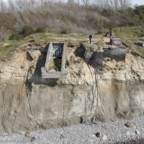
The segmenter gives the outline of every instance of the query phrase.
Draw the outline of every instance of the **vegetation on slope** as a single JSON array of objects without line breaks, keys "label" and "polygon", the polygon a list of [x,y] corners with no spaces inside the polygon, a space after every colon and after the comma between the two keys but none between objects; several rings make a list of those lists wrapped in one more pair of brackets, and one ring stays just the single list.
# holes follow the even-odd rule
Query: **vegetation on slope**
[{"label": "vegetation on slope", "polygon": [[[129,6],[130,1],[126,0],[122,0],[121,3],[117,0],[107,0],[106,4],[104,0],[98,1],[96,0],[95,3],[92,3],[88,0],[84,0],[83,3],[79,3],[79,1],[69,0],[64,3],[60,1],[54,2],[47,0],[38,1],[30,0],[22,1],[24,0],[9,0],[7,5],[1,0],[0,3],[0,41],[6,40],[7,46],[1,41],[0,48],[0,58],[9,57],[19,44],[20,41],[24,43],[24,39],[28,39],[34,35],[31,34],[41,35],[38,39],[46,41],[47,40],[53,40],[55,36],[57,37],[61,37],[65,40],[71,42],[72,39],[81,38],[85,43],[85,37],[87,40],[87,35],[92,34],[100,37],[112,27],[115,32],[117,37],[120,37],[129,41],[133,44],[142,37],[144,37],[144,5],[136,6],[133,8]],[[143,55],[143,49],[137,47],[137,51]],[[57,32],[57,35],[52,34]],[[71,33],[72,35],[68,35]],[[76,33],[80,35],[76,35]]]},{"label": "vegetation on slope", "polygon": [[73,0],[69,0],[65,3],[60,2],[54,2],[47,0],[40,1],[28,0],[25,1],[21,0],[9,0],[6,6],[3,0],[0,3],[0,40],[8,39],[10,35],[10,39],[14,39],[23,38],[20,36],[26,36],[33,33],[40,32],[46,32],[63,33],[61,34],[70,33],[75,33],[96,34],[100,33],[103,28],[106,28],[122,26],[132,26],[143,25],[144,21],[144,5],[138,6],[131,8],[128,0],[122,0],[121,3],[117,0],[110,0],[112,1],[107,0],[107,4],[102,0],[101,2],[95,1],[95,3],[89,3],[89,0],[83,1],[82,5]]}]

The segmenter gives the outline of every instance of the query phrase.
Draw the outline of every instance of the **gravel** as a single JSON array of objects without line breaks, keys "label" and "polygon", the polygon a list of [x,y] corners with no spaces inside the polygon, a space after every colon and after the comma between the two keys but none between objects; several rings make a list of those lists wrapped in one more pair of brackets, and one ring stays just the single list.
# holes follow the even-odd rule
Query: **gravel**
[{"label": "gravel", "polygon": [[58,128],[56,129],[42,130],[31,132],[19,132],[11,134],[9,134],[5,133],[4,135],[0,136],[0,144],[105,144],[144,144],[144,116],[141,116],[128,120],[118,119],[115,121],[111,121],[104,123],[105,122],[89,123],[88,122],[81,124],[75,125],[67,127]]}]

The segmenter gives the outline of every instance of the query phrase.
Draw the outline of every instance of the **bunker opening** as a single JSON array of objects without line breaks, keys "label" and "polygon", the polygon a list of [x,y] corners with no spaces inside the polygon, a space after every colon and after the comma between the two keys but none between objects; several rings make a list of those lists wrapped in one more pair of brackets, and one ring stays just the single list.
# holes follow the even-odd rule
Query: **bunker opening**
[{"label": "bunker opening", "polygon": [[49,45],[46,57],[45,67],[42,67],[41,72],[42,70],[42,78],[56,78],[65,77],[67,75],[67,71],[65,67],[66,58],[65,57],[66,50],[65,43],[61,42],[51,42]]},{"label": "bunker opening", "polygon": [[51,56],[52,58],[51,57],[50,62],[48,66],[48,71],[60,71],[61,69],[62,57],[63,49],[63,45],[65,44],[61,43],[52,43],[52,48],[53,46],[52,51],[53,52],[49,54],[53,55]]}]

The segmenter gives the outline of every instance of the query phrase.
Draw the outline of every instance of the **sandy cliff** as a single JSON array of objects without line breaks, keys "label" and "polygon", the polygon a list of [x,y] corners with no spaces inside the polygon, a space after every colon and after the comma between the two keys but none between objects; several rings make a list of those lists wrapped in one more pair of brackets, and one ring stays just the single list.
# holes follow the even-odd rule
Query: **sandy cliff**
[{"label": "sandy cliff", "polygon": [[11,60],[0,62],[0,105],[1,109],[0,114],[0,133],[24,130],[34,130],[43,128],[45,129],[54,127],[58,127],[62,125],[68,125],[85,122],[86,121],[94,122],[97,120],[107,121],[116,119],[117,117],[126,118],[130,118],[135,116],[144,114],[144,59],[141,57],[132,55],[129,51],[126,55],[126,60],[117,62],[109,58],[104,58],[103,65],[103,71],[97,71],[91,64],[87,64],[82,56],[83,50],[77,46],[67,48],[67,64],[66,64],[68,72],[67,78],[55,79],[41,79],[41,67],[44,65],[45,57],[39,50],[33,50],[34,60],[30,59],[29,58],[25,51],[17,51],[13,56]]}]

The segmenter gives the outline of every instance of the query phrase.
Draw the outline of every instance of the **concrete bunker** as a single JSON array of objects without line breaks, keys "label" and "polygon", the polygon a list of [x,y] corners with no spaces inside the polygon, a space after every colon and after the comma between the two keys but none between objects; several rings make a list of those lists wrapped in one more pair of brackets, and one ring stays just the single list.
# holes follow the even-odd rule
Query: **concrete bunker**
[{"label": "concrete bunker", "polygon": [[41,68],[42,76],[42,78],[57,78],[66,77],[67,73],[67,71],[65,67],[66,59],[66,47],[64,42],[50,42],[47,53],[46,58],[45,66]]},{"label": "concrete bunker", "polygon": [[[113,59],[117,62],[121,61],[125,61],[126,55],[126,51],[127,53],[126,47],[121,47],[113,48],[107,47],[109,48],[103,48],[99,50],[98,49],[94,51],[89,51],[85,50],[84,56],[85,60],[87,63],[91,63],[92,66],[97,69],[102,71],[103,67],[103,62],[104,58],[109,58]],[[120,42],[121,42],[120,40],[118,44],[122,45],[121,44]]]},{"label": "concrete bunker", "polygon": [[104,53],[103,51],[104,57],[108,57],[112,59],[114,59],[118,62],[119,61],[125,61],[126,55],[126,48],[112,48],[114,49],[110,48],[103,48]]}]

